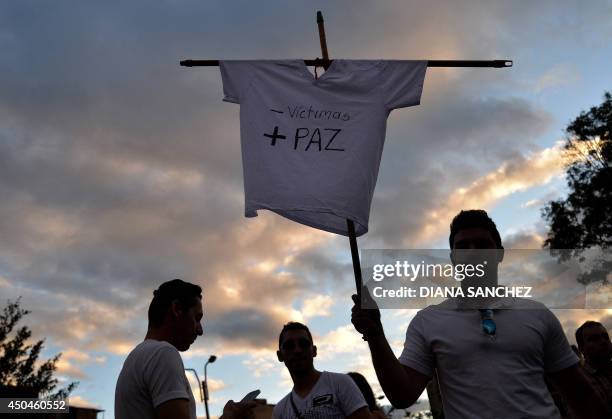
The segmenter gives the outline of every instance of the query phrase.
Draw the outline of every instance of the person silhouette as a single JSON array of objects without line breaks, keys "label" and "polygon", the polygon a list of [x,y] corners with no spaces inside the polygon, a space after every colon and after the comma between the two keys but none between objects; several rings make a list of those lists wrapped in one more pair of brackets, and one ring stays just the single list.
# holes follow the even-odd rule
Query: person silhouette
[{"label": "person silhouette", "polygon": [[[357,295],[353,295],[352,324],[368,343],[376,374],[386,396],[395,407],[406,408],[415,403],[436,371],[439,381],[445,418],[536,418],[560,419],[559,413],[545,384],[545,376],[549,377],[572,406],[587,419],[607,418],[602,400],[594,394],[587,380],[579,367],[578,358],[571,349],[558,320],[545,306],[534,301],[519,301],[519,306],[512,306],[516,299],[478,299],[464,306],[462,301],[448,301],[420,310],[407,327],[404,349],[398,360],[393,353],[386,338],[380,318],[380,312],[364,287],[362,296],[373,309],[363,309]],[[451,223],[449,241],[453,263],[462,262],[474,256],[485,254],[489,259],[487,275],[479,285],[485,288],[497,286],[497,266],[503,258],[503,246],[495,223],[484,210],[467,210],[459,213]]]},{"label": "person silhouette", "polygon": [[[116,384],[115,397],[115,419],[196,419],[196,411],[195,400],[184,370],[184,366],[179,351],[186,351],[203,332],[201,321],[203,317],[201,287],[175,278],[160,285],[154,294],[148,310],[149,324],[145,339],[132,350],[124,362]],[[235,403],[230,400],[224,407],[222,419],[248,419],[254,417],[253,410],[255,403]]]},{"label": "person silhouette", "polygon": [[381,409],[377,402],[372,389],[366,378],[361,374],[357,372],[350,372],[346,374],[355,382],[355,383],[361,392],[363,396],[374,419],[385,419],[388,417]]},{"label": "person silhouette", "polygon": [[283,328],[279,336],[279,347],[277,354],[278,362],[283,362],[289,371],[294,385],[292,391],[277,403],[273,410],[273,419],[280,419],[347,418],[354,419],[372,419],[366,402],[359,389],[348,375],[324,371],[315,370],[313,360],[317,353],[317,348],[313,343],[312,336],[307,326],[298,322],[289,322]]},{"label": "person silhouette", "polygon": [[609,416],[612,417],[612,343],[608,331],[602,323],[594,321],[586,321],[576,330],[575,335],[579,351],[584,355],[584,363],[583,367],[589,381],[594,389],[607,403]]}]

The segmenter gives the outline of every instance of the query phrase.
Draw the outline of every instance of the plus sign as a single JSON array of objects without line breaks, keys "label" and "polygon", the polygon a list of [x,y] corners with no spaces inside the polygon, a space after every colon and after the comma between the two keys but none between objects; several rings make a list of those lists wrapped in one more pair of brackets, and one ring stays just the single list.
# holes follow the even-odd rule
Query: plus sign
[{"label": "plus sign", "polygon": [[286,136],[279,134],[278,133],[278,126],[275,126],[274,131],[272,134],[262,134],[265,136],[272,139],[271,144],[271,146],[275,146],[276,144],[276,140],[279,139],[286,139]]}]

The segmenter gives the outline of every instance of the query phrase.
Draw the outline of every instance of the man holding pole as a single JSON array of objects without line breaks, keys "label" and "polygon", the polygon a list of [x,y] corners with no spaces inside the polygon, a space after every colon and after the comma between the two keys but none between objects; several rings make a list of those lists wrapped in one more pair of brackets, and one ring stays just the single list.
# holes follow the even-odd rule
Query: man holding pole
[{"label": "man holding pole", "polygon": [[[545,306],[538,304],[530,309],[450,309],[441,305],[428,307],[418,312],[407,329],[404,349],[399,359],[393,353],[385,336],[378,309],[362,309],[357,296],[353,295],[352,323],[368,343],[374,367],[381,385],[387,397],[395,407],[404,408],[413,405],[435,373],[438,377],[446,419],[473,418],[535,418],[560,419],[559,413],[544,382],[545,373],[552,380],[575,411],[590,419],[607,418],[603,403],[592,390],[578,365],[578,359],[571,349],[556,317]],[[499,233],[494,223],[483,210],[460,211],[453,221],[449,239],[452,257],[456,258],[459,250],[491,249],[500,256],[491,262],[486,287],[497,281],[497,265],[503,258],[503,248]],[[367,289],[363,288],[363,298],[370,298]]]}]

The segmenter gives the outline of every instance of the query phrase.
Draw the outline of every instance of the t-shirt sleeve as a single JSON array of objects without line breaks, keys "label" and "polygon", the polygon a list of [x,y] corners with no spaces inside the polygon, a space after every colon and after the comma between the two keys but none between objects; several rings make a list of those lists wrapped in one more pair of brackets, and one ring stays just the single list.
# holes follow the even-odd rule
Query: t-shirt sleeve
[{"label": "t-shirt sleeve", "polygon": [[219,64],[223,87],[223,101],[240,104],[252,80],[254,67],[252,62],[248,61],[232,60],[227,61],[220,61]]},{"label": "t-shirt sleeve", "polygon": [[383,101],[388,110],[418,105],[421,97],[427,65],[427,61],[390,60],[386,62],[381,74],[381,78],[379,87],[377,87],[383,96]]},{"label": "t-shirt sleeve", "polygon": [[168,400],[177,399],[189,399],[185,382],[185,374],[182,360],[176,349],[169,347],[162,347],[156,351],[151,360],[146,367],[144,376],[146,385],[155,408]]},{"label": "t-shirt sleeve", "polygon": [[335,374],[339,406],[345,416],[349,416],[357,410],[363,407],[368,406],[360,390],[350,376],[343,374]]},{"label": "t-shirt sleeve", "polygon": [[546,339],[544,345],[544,368],[546,373],[551,373],[559,371],[569,367],[579,362],[578,358],[571,348],[560,323],[556,316],[549,309],[543,309],[544,319],[547,329]]},{"label": "t-shirt sleeve", "polygon": [[430,377],[433,377],[434,362],[435,364],[434,356],[425,337],[423,322],[423,318],[420,311],[411,321],[406,332],[406,337],[403,350],[399,358],[400,363]]}]

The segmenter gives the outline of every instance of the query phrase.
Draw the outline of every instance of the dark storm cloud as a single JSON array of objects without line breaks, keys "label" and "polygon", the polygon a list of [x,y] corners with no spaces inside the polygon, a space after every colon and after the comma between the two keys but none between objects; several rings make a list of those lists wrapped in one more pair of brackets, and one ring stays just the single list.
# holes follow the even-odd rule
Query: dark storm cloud
[{"label": "dark storm cloud", "polygon": [[351,285],[350,278],[353,274],[350,258],[350,252],[348,238],[338,237],[334,242],[324,246],[310,249],[299,254],[288,264],[288,268],[298,272],[312,284],[314,288],[319,291],[323,291],[327,288],[340,286],[349,280],[348,285]]},{"label": "dark storm cloud", "polygon": [[274,316],[261,309],[251,309],[249,310],[228,310],[221,315],[211,318],[210,324],[207,329],[210,334],[222,337],[222,341],[231,341],[233,345],[241,344],[246,348],[268,347],[274,340],[277,336],[283,325],[288,320]]}]

